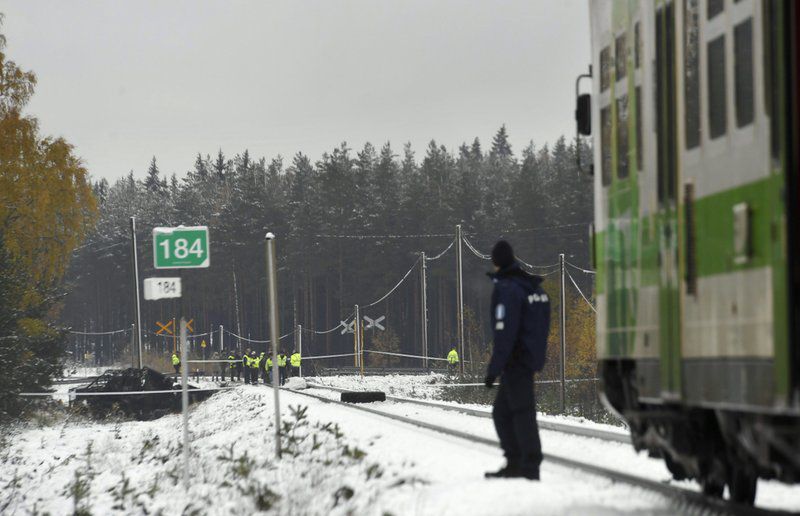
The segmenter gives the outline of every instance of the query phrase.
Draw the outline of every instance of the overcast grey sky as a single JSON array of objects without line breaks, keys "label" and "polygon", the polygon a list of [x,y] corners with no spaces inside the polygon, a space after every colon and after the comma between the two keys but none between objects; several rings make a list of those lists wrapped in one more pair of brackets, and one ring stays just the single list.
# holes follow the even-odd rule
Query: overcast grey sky
[{"label": "overcast grey sky", "polygon": [[420,158],[431,137],[452,149],[477,136],[487,145],[499,125],[506,123],[516,153],[531,139],[539,145],[573,133],[574,79],[589,63],[588,1],[582,0],[461,1],[457,0],[381,1],[377,0],[261,1],[134,0],[127,1],[0,0],[9,57],[36,73],[40,82],[28,112],[39,117],[44,134],[64,136],[75,145],[93,176],[114,180],[132,170],[141,178],[154,154],[163,172],[182,174],[191,167],[197,152],[214,154],[220,146],[229,157],[248,148],[254,157],[282,155],[287,161],[299,150],[316,159],[344,140],[356,150],[368,140],[377,146],[390,140],[398,153],[409,140]]}]

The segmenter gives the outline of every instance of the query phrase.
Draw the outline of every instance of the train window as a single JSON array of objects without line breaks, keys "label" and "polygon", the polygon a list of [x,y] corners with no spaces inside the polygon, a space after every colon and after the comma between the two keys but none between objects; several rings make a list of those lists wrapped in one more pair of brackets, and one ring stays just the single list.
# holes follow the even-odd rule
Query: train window
[{"label": "train window", "polygon": [[707,17],[709,20],[721,13],[724,9],[724,0],[707,0]]},{"label": "train window", "polygon": [[634,57],[635,67],[637,70],[640,66],[640,47],[641,43],[640,36],[641,38],[640,31],[640,23],[636,22],[634,26]]},{"label": "train window", "polygon": [[708,61],[708,98],[709,120],[709,134],[712,139],[722,136],[726,133],[727,120],[726,107],[725,47],[725,36],[721,35],[708,43],[707,57]]},{"label": "train window", "polygon": [[636,133],[636,162],[637,170],[640,171],[643,169],[642,162],[643,164],[643,152],[642,129],[642,121],[643,115],[642,111],[641,90],[641,86],[636,86],[635,91],[635,95],[636,123],[635,127]]},{"label": "train window", "polygon": [[616,122],[617,138],[617,175],[618,179],[628,178],[629,173],[629,160],[628,151],[629,147],[628,136],[628,100],[627,96],[622,96],[616,100],[616,112],[617,118]]},{"label": "train window", "polygon": [[602,183],[604,186],[610,184],[611,180],[611,153],[610,149],[611,143],[611,125],[610,106],[606,106],[601,111],[601,148],[602,170]]},{"label": "train window", "polygon": [[700,145],[700,75],[699,52],[699,22],[698,18],[699,0],[685,0],[684,65],[685,136],[687,149],[692,149]]},{"label": "train window", "polygon": [[627,60],[627,56],[626,35],[623,34],[615,39],[615,69],[616,75],[615,80],[620,80],[626,76]]},{"label": "train window", "polygon": [[600,80],[601,92],[602,92],[608,89],[610,85],[610,47],[606,47],[601,50],[600,55]]},{"label": "train window", "polygon": [[735,73],[735,102],[737,127],[743,127],[752,123],[754,118],[753,70],[752,18],[747,20],[735,26],[733,35],[734,39]]}]

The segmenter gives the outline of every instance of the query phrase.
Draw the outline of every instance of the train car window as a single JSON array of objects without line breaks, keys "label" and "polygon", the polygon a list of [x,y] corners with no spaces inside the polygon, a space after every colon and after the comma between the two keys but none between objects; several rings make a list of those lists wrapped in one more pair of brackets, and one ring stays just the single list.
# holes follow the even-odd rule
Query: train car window
[{"label": "train car window", "polygon": [[684,4],[685,8],[684,57],[684,93],[685,131],[686,149],[696,148],[700,143],[701,128],[700,121],[700,96],[699,29],[699,0],[685,0]]},{"label": "train car window", "polygon": [[600,55],[600,80],[601,92],[605,91],[609,88],[610,84],[610,47],[606,47],[601,50]]},{"label": "train car window", "polygon": [[726,105],[725,42],[725,36],[721,35],[708,43],[707,57],[708,61],[708,97],[709,119],[709,134],[712,139],[718,138],[726,133],[727,120]]},{"label": "train car window", "polygon": [[735,102],[737,127],[743,127],[752,123],[754,119],[753,66],[753,52],[752,19],[748,19],[734,27],[734,52],[735,62],[734,66],[735,90]]},{"label": "train car window", "polygon": [[611,144],[611,119],[610,106],[606,106],[601,111],[601,148],[602,170],[602,184],[605,186],[609,185],[611,181],[611,152],[610,148]]},{"label": "train car window", "polygon": [[707,0],[707,17],[709,20],[721,13],[724,9],[724,0]]},{"label": "train car window", "polygon": [[627,56],[626,35],[623,34],[615,39],[615,69],[616,75],[615,80],[620,80],[626,76],[627,62]]},{"label": "train car window", "polygon": [[616,109],[617,119],[616,123],[617,135],[617,178],[622,179],[627,178],[629,174],[629,159],[628,152],[629,148],[628,135],[628,100],[627,96],[622,96],[616,100]]},{"label": "train car window", "polygon": [[636,134],[636,166],[638,171],[642,171],[643,155],[642,126],[642,121],[643,115],[642,111],[641,90],[641,86],[636,86],[635,91],[635,106],[636,114],[635,112],[636,120],[635,128]]},{"label": "train car window", "polygon": [[640,47],[641,43],[640,36],[640,23],[636,22],[634,26],[634,58],[635,68],[639,70],[640,64]]}]

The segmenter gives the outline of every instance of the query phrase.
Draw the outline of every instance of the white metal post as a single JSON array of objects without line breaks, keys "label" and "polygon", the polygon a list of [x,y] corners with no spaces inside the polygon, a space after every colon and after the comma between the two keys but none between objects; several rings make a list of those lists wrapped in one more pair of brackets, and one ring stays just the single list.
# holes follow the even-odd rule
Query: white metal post
[{"label": "white metal post", "polygon": [[463,278],[462,255],[462,228],[460,224],[456,226],[457,252],[457,291],[458,313],[457,330],[459,350],[459,360],[460,372],[463,376],[464,370],[465,347],[464,336],[464,321],[463,298]]},{"label": "white metal post", "polygon": [[134,280],[136,327],[136,331],[138,355],[138,367],[143,368],[142,344],[141,329],[141,320],[140,297],[139,282],[138,259],[136,233],[135,216],[130,217],[130,223],[132,242],[132,263]]},{"label": "white metal post", "polygon": [[566,366],[566,311],[565,280],[565,256],[562,252],[559,256],[560,274],[560,333],[561,355],[561,367],[560,376],[561,390],[560,395],[561,413],[565,413],[566,401],[565,376]]},{"label": "white metal post", "polygon": [[302,325],[298,324],[297,327],[297,338],[298,346],[297,350],[301,357],[301,363],[299,367],[299,377],[303,377],[302,370],[302,359],[303,355],[302,348]]},{"label": "white metal post", "polygon": [[272,355],[273,371],[272,369],[275,413],[275,450],[276,458],[280,459],[281,455],[281,448],[280,429],[281,425],[280,418],[279,389],[280,391],[279,374],[279,369],[277,355],[277,351],[279,344],[279,339],[277,293],[277,270],[275,246],[275,235],[271,232],[266,234],[267,274],[269,286],[268,286],[269,310],[270,332],[270,339],[272,343]]},{"label": "white metal post", "polygon": [[427,304],[427,274],[426,257],[425,252],[421,252],[421,300],[422,338],[422,353],[425,358],[423,358],[423,366],[426,370],[429,366],[428,355],[428,337]]},{"label": "white metal post", "polygon": [[224,334],[223,325],[219,325],[219,334],[220,350],[224,352]]},{"label": "white metal post", "polygon": [[357,368],[358,366],[363,373],[363,358],[361,338],[360,325],[360,312],[359,307],[356,303],[355,308],[355,316],[354,327],[356,346]]},{"label": "white metal post", "polygon": [[189,473],[190,463],[188,419],[188,361],[187,328],[185,317],[181,317],[180,324],[181,367],[182,384],[182,415],[183,437],[183,448],[182,452],[183,456],[183,481],[184,489],[188,492],[189,484]]},{"label": "white metal post", "polygon": [[131,341],[132,367],[136,367],[136,362],[135,343],[135,339],[136,335],[135,330],[135,324],[131,324]]}]

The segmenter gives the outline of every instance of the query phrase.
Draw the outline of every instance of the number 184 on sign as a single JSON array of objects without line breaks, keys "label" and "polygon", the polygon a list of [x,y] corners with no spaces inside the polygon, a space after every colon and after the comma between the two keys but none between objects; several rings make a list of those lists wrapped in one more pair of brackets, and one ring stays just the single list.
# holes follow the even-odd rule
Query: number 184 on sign
[{"label": "number 184 on sign", "polygon": [[153,228],[154,265],[156,269],[185,268],[204,268],[210,265],[208,230],[207,226],[197,226],[193,227],[161,228]]}]

